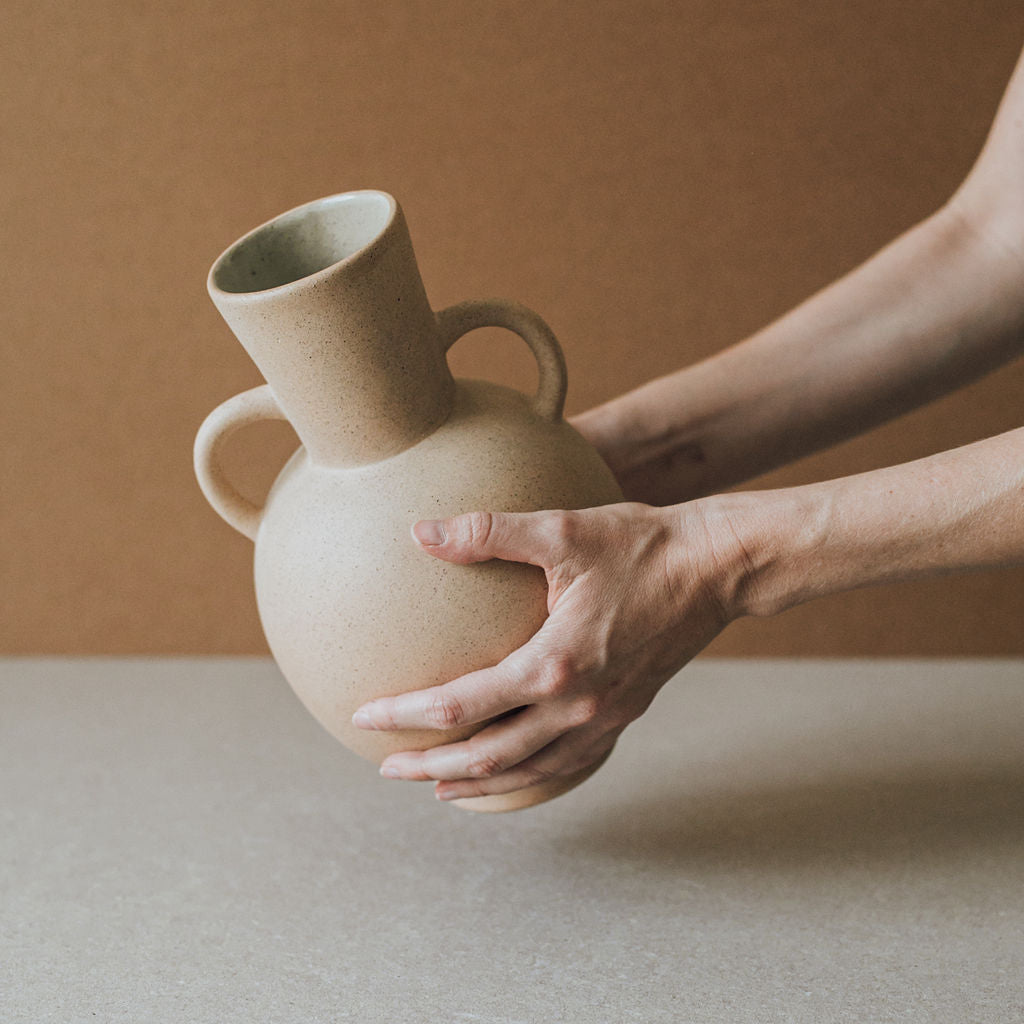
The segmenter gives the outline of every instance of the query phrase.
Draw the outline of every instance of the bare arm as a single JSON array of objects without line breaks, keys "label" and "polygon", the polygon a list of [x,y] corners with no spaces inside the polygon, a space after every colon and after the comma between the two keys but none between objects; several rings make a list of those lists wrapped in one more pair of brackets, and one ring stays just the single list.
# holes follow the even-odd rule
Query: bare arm
[{"label": "bare arm", "polygon": [[726,601],[741,614],[769,615],[817,597],[862,587],[953,572],[1024,565],[1024,427],[1004,434],[898,466],[794,488],[715,496],[696,503],[710,510],[711,520],[729,524],[725,549],[733,553],[735,589],[726,591]]},{"label": "bare arm", "polygon": [[388,757],[381,772],[395,778],[436,781],[441,800],[508,792],[594,765],[607,754],[624,728],[644,712],[662,685],[734,619],[747,615],[768,615],[823,595],[870,585],[975,568],[1024,564],[1024,428],[905,465],[798,488],[721,494],[665,508],[630,503],[586,510],[509,514],[473,513],[447,520],[420,542],[433,556],[464,564],[496,557],[533,563],[545,569],[549,590],[549,618],[530,641],[498,664],[431,689],[369,703],[354,720],[362,727],[383,729],[439,727],[498,719],[467,741]]},{"label": "bare arm", "polygon": [[945,207],[883,249],[870,260],[749,339],[695,365],[649,383],[576,418],[575,425],[599,448],[633,499],[664,505],[720,490],[855,435],[970,382],[1024,352],[1024,56],[1008,88],[982,154],[964,184]]},{"label": "bare arm", "polygon": [[498,664],[425,691],[370,702],[354,719],[364,729],[428,728],[498,719],[464,742],[390,756],[381,770],[395,778],[435,780],[442,800],[509,791],[598,763],[624,728],[645,710],[661,686],[736,617],[774,613],[826,594],[934,574],[1024,563],[1024,428],[908,464],[796,488],[738,493],[713,492],[872,426],[965,383],[1021,352],[1024,345],[1024,61],[1015,74],[979,164],[946,207],[854,271],[751,339],[707,361],[645,386],[579,418],[576,423],[601,449],[637,504],[522,514],[474,512],[417,532],[425,552],[461,564],[497,557],[539,565],[547,575],[549,616],[533,639]]}]

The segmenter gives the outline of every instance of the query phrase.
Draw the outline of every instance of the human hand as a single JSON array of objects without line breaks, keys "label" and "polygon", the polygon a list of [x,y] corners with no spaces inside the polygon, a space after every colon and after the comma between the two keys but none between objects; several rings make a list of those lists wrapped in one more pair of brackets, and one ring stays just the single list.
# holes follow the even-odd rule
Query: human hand
[{"label": "human hand", "polygon": [[384,776],[412,780],[438,780],[435,795],[444,800],[505,793],[578,772],[605,758],[623,729],[647,709],[660,687],[740,613],[735,600],[745,559],[734,530],[722,529],[721,517],[710,516],[704,502],[665,509],[636,504],[621,504],[583,510],[527,513],[471,513],[440,522],[420,522],[413,535],[430,555],[462,564],[497,558],[539,565],[547,576],[549,617],[531,640],[497,664],[436,687],[367,703],[352,717],[356,726],[372,729],[441,729],[498,718],[467,740],[422,751],[391,754],[380,767]]}]

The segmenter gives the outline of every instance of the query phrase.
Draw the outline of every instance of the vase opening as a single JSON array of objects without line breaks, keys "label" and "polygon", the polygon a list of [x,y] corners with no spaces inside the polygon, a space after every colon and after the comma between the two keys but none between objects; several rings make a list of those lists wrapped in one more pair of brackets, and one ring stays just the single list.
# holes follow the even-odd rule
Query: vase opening
[{"label": "vase opening", "polygon": [[396,205],[392,197],[382,192],[364,191],[339,194],[297,208],[255,229],[232,246],[219,258],[211,273],[211,284],[220,291],[236,294],[265,291],[287,285],[312,276],[354,256],[365,249],[385,231],[395,215]]}]

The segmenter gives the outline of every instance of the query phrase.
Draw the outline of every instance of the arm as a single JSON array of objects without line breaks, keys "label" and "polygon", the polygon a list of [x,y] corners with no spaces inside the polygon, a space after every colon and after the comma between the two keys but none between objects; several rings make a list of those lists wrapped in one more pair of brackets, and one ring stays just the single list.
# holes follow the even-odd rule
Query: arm
[{"label": "arm", "polygon": [[[984,567],[1024,564],[1024,428],[905,465],[796,488],[719,494],[666,507],[638,504],[526,514],[473,513],[438,524],[417,524],[414,533],[427,553],[456,563],[502,558],[538,564],[547,573],[549,617],[533,639],[495,666],[428,690],[369,703],[353,719],[362,728],[430,728],[500,718],[465,742],[391,756],[381,773],[402,779],[435,779],[440,799],[505,792],[584,768],[605,756],[623,729],[646,709],[662,685],[736,617],[771,614],[823,595],[875,584]],[[1024,347],[1024,63],[1017,70],[978,165],[948,206],[855,271],[748,341],[689,369],[650,384],[578,419],[577,423],[605,454],[632,495],[653,503],[671,502],[714,491],[888,419],[997,366]]]},{"label": "arm", "polygon": [[819,596],[865,586],[975,568],[1024,564],[1024,428],[902,466],[797,488],[718,495],[667,508],[625,504],[585,510],[510,514],[472,513],[439,523],[417,524],[414,533],[429,554],[461,564],[499,557],[542,566],[549,588],[549,617],[533,639],[496,665],[435,688],[368,703],[353,718],[358,727],[379,729],[440,728],[500,718],[464,742],[389,756],[380,769],[387,778],[437,780],[436,795],[443,800],[509,792],[593,765],[606,756],[625,727],[645,711],[661,687],[733,620],[744,615],[769,615]]},{"label": "arm", "polygon": [[717,491],[860,433],[980,377],[1023,351],[1024,311],[1020,298],[1024,269],[1024,56],[1008,88],[982,154],[962,187],[943,209],[890,244],[870,260],[749,339],[702,362],[649,383],[576,418],[573,424],[598,447],[632,498],[662,505]]},{"label": "arm", "polygon": [[883,583],[907,581],[933,575],[1024,564],[1024,428],[906,464],[795,488],[721,496],[705,500],[723,506],[745,551],[746,563],[734,602],[742,614],[769,615],[820,596]]},{"label": "arm", "polygon": [[591,766],[605,757],[622,731],[646,710],[659,689],[738,616],[770,614],[826,594],[944,572],[1024,563],[1024,428],[916,462],[807,486],[715,496],[668,508],[628,504],[570,512],[472,513],[414,529],[426,552],[461,564],[499,557],[542,566],[547,576],[549,616],[539,633],[497,665],[426,690],[369,702],[352,720],[363,729],[443,728],[500,718],[465,741],[389,757],[380,768],[385,777],[435,781],[440,801],[508,792]]}]

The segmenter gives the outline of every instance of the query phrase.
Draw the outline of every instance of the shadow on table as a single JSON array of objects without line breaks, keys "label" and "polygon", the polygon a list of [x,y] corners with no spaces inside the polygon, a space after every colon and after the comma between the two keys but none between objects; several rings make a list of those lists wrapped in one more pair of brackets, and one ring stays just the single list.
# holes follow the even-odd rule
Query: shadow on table
[{"label": "shadow on table", "polygon": [[952,767],[885,779],[847,778],[698,793],[660,789],[588,820],[567,842],[594,855],[680,866],[711,862],[733,866],[773,864],[781,868],[828,862],[897,862],[924,855],[935,857],[983,849],[1024,848],[1024,769],[1024,765],[1003,770],[959,771]]}]

